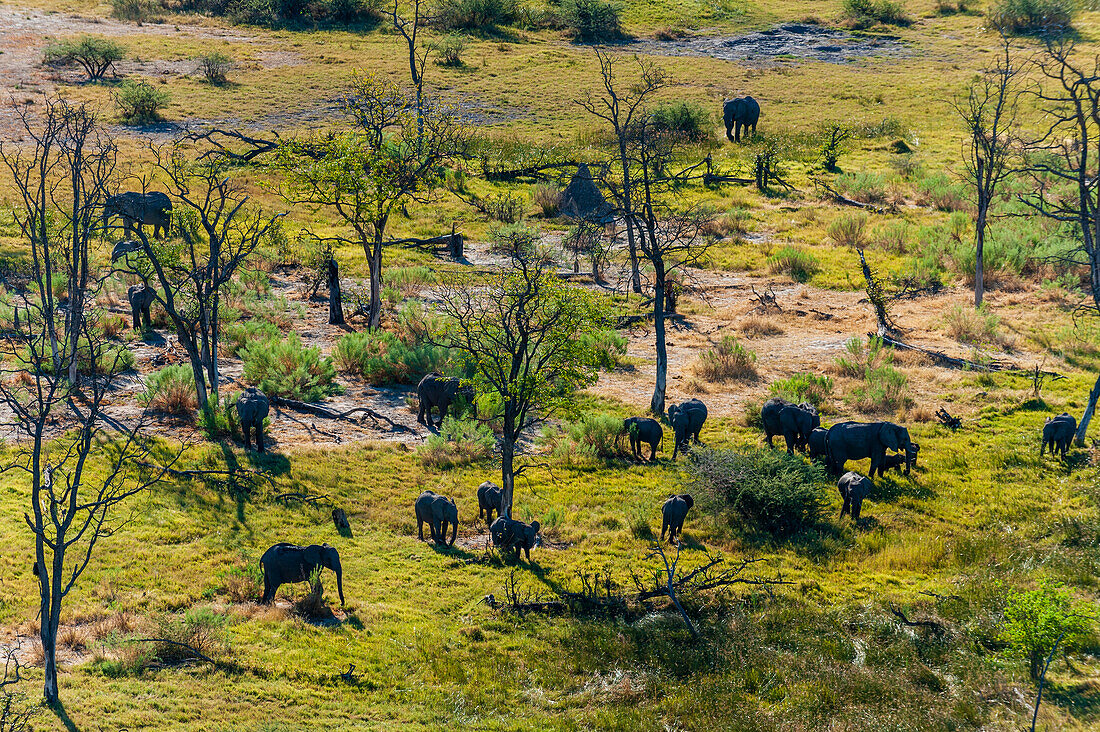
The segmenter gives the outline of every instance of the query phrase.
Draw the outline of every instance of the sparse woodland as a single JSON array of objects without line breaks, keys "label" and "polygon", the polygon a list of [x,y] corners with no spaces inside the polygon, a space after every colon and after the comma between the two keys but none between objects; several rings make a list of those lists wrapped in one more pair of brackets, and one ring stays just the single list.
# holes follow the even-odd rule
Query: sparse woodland
[{"label": "sparse woodland", "polygon": [[1100,395],[1100,14],[1090,6],[1054,0],[840,0],[828,3],[539,0],[185,0],[23,0],[0,11],[0,732],[47,729],[466,730],[1086,730],[1100,726],[1100,455],[1095,414]]}]

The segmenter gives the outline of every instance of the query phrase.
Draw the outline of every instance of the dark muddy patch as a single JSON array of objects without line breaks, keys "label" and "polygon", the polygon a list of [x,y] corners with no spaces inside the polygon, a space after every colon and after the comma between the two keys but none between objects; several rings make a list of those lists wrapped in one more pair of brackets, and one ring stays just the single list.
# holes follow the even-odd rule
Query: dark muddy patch
[{"label": "dark muddy patch", "polygon": [[760,65],[770,65],[787,60],[804,60],[843,64],[873,57],[901,57],[907,54],[907,47],[895,37],[857,35],[841,30],[805,23],[786,23],[770,29],[739,36],[697,36],[668,41],[643,40],[632,44],[636,50],[655,55],[678,56],[705,56]]}]

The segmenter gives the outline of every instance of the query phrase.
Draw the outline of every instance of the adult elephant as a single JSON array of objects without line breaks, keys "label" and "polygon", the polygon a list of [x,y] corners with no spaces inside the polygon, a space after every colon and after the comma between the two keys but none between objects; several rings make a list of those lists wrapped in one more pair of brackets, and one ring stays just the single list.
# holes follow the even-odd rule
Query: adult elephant
[{"label": "adult elephant", "polygon": [[694,398],[677,405],[673,405],[668,408],[668,419],[674,431],[674,451],[673,456],[674,461],[679,451],[687,447],[689,438],[693,439],[695,444],[700,444],[699,435],[708,414],[705,404],[698,399]]},{"label": "adult elephant", "polygon": [[623,427],[623,433],[628,435],[633,456],[638,460],[642,460],[641,445],[648,444],[651,450],[648,462],[653,462],[663,437],[663,429],[657,420],[645,417],[632,417],[624,420]]},{"label": "adult elephant", "polygon": [[726,131],[726,135],[729,140],[735,142],[740,142],[742,126],[746,131],[746,138],[750,127],[755,136],[757,123],[760,115],[760,107],[756,100],[749,96],[725,101],[723,105],[723,115]]},{"label": "adult elephant", "polygon": [[171,201],[167,195],[161,192],[153,192],[145,193],[129,191],[108,197],[104,203],[103,220],[105,224],[114,216],[121,216],[126,235],[132,235],[135,228],[139,229],[143,225],[152,225],[154,237],[167,236],[170,228],[172,211]]},{"label": "adult elephant", "polygon": [[262,602],[266,604],[272,601],[279,586],[286,583],[294,583],[308,581],[314,570],[320,567],[330,569],[335,573],[341,605],[344,605],[344,595],[342,589],[342,568],[338,551],[327,543],[320,545],[299,546],[291,543],[277,543],[269,548],[261,557],[260,563],[264,573],[264,593]]},{"label": "adult elephant", "polygon": [[862,503],[870,494],[873,487],[871,480],[853,471],[848,471],[838,480],[838,489],[843,500],[841,517],[850,512],[853,520],[859,521]]},{"label": "adult elephant", "polygon": [[826,439],[829,465],[835,473],[844,472],[846,461],[870,458],[871,464],[869,476],[874,477],[876,470],[881,476],[885,467],[887,450],[906,452],[905,474],[909,474],[913,455],[909,448],[911,442],[907,429],[899,425],[888,422],[861,423],[853,422],[843,422],[832,426],[829,430]]},{"label": "adult elephant", "polygon": [[438,373],[433,372],[424,376],[417,386],[417,395],[419,403],[418,422],[433,428],[432,409],[437,407],[439,414],[439,426],[441,426],[447,412],[457,397],[461,395],[470,404],[474,406],[476,411],[475,396],[472,387],[462,387],[459,378],[445,377]]},{"label": "adult elephant", "polygon": [[1069,448],[1077,430],[1077,424],[1074,417],[1065,412],[1060,415],[1046,420],[1043,428],[1040,455],[1043,455],[1048,445],[1052,454],[1060,453],[1064,458]]},{"label": "adult elephant", "polygon": [[663,520],[662,525],[661,540],[664,540],[666,529],[669,534],[669,543],[674,542],[677,536],[681,534],[684,521],[688,512],[694,505],[694,501],[691,495],[687,494],[670,495],[662,507]]},{"label": "adult elephant", "polygon": [[237,400],[236,407],[243,435],[246,450],[251,450],[250,431],[254,431],[257,449],[261,453],[265,452],[263,434],[263,421],[268,416],[270,409],[270,402],[264,393],[255,387],[248,387],[240,395]]},{"label": "adult elephant", "polygon": [[151,317],[151,306],[157,296],[155,290],[143,284],[128,287],[127,296],[131,308],[132,318],[132,326],[134,330],[148,329],[152,328]]},{"label": "adult elephant", "polygon": [[507,517],[499,517],[490,525],[490,536],[494,546],[506,551],[513,550],[518,559],[521,550],[525,552],[526,559],[530,562],[530,549],[541,544],[541,538],[539,534],[540,524],[537,520],[529,524]]},{"label": "adult elephant", "polygon": [[774,398],[767,401],[761,409],[761,415],[768,446],[773,447],[773,436],[782,435],[785,440],[788,454],[793,454],[795,448],[805,450],[810,433],[814,429],[820,427],[820,417],[816,409],[811,404],[805,403],[797,405],[779,398]]},{"label": "adult elephant", "polygon": [[485,521],[487,525],[491,525],[493,521],[493,514],[495,510],[498,517],[503,515],[505,506],[504,501],[505,497],[504,490],[490,481],[485,481],[479,487],[477,491],[477,495],[479,507],[479,520],[484,515]]},{"label": "adult elephant", "polygon": [[457,507],[454,500],[426,489],[416,500],[414,504],[415,515],[418,523],[418,539],[423,540],[423,526],[425,522],[429,524],[431,538],[436,544],[441,545],[447,543],[446,538],[448,523],[451,528],[451,538],[448,545],[453,545],[457,535],[458,515]]}]

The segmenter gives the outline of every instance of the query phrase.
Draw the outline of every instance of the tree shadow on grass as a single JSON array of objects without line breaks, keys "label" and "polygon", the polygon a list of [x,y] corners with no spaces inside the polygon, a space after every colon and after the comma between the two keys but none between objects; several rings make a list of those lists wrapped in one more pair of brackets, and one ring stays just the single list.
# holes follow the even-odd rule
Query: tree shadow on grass
[{"label": "tree shadow on grass", "polygon": [[1094,682],[1087,680],[1069,684],[1051,683],[1049,679],[1044,689],[1044,701],[1048,700],[1080,722],[1093,723],[1100,721],[1100,688]]},{"label": "tree shadow on grass", "polygon": [[46,705],[47,708],[50,709],[69,732],[78,732],[79,728],[69,716],[62,702],[59,700],[55,703]]}]

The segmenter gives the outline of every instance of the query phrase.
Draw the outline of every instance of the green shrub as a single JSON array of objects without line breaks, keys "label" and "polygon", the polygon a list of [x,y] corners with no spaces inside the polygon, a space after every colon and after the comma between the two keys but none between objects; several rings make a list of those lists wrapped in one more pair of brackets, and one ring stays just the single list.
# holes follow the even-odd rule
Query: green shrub
[{"label": "green shrub", "polygon": [[624,36],[618,11],[615,5],[605,0],[563,0],[561,7],[562,19],[573,34],[575,40],[593,43],[621,40]]},{"label": "green shrub", "polygon": [[712,382],[724,382],[734,380],[755,380],[758,375],[755,365],[757,358],[755,353],[747,349],[732,336],[726,335],[713,347],[702,352],[693,367],[694,372],[703,379]]},{"label": "green shrub", "polygon": [[[243,439],[243,434],[240,428],[239,417],[236,410],[236,402],[240,395],[240,391],[230,394],[224,394],[220,403],[211,398],[206,409],[198,415],[198,424],[209,440],[216,440],[224,437],[228,437],[239,440]],[[265,429],[269,421],[269,418],[264,421]]]},{"label": "green shrub", "polygon": [[228,0],[226,12],[234,22],[255,25],[270,25],[275,19],[280,17],[276,3],[271,0]]},{"label": "green shrub", "polygon": [[277,325],[261,318],[253,318],[246,321],[240,321],[223,326],[221,336],[221,347],[228,355],[239,356],[241,351],[248,345],[261,341],[271,341],[278,340],[283,333]]},{"label": "green shrub", "polygon": [[208,82],[212,84],[223,84],[227,82],[227,75],[236,65],[234,59],[226,53],[218,51],[209,51],[196,57],[198,68]]},{"label": "green shrub", "polygon": [[457,34],[450,34],[431,45],[436,54],[436,63],[442,66],[456,68],[464,65],[462,55],[466,49],[466,40],[461,36]]},{"label": "green shrub", "polygon": [[436,281],[435,275],[430,268],[423,266],[414,266],[410,267],[397,267],[389,269],[385,275],[385,284],[400,291],[404,297],[414,297],[420,294],[422,288]]},{"label": "green shrub", "polygon": [[581,346],[586,350],[590,350],[596,354],[597,366],[605,370],[611,370],[618,366],[627,349],[628,339],[614,330],[607,329],[596,333],[585,333],[580,340]]},{"label": "green shrub", "polygon": [[560,428],[547,427],[540,437],[540,442],[549,448],[553,457],[560,462],[575,465],[595,462],[625,455],[620,436],[623,425],[623,418],[612,414],[600,412],[589,412],[584,414],[576,421],[563,423]]},{"label": "green shrub", "polygon": [[1043,668],[1046,658],[1053,650],[1055,642],[1060,640],[1059,646],[1062,651],[1073,651],[1090,631],[1092,624],[1092,613],[1088,607],[1075,602],[1069,590],[1059,583],[1049,580],[1042,580],[1038,589],[1014,593],[1009,596],[1005,607],[1001,638],[1013,653],[1027,660],[1031,679],[1038,679]]},{"label": "green shrub", "polygon": [[710,111],[695,103],[681,101],[658,105],[651,113],[651,120],[654,127],[661,131],[676,133],[694,142],[700,142],[710,138],[713,131],[713,120]]},{"label": "green shrub", "polygon": [[447,349],[434,345],[421,343],[411,345],[391,332],[382,330],[348,333],[338,341],[334,354],[335,361],[342,371],[357,374],[371,384],[376,385],[392,383],[410,383],[419,379],[422,375],[434,371],[443,371],[449,357]]},{"label": "green shrub", "polygon": [[500,25],[507,25],[515,22],[519,16],[518,0],[448,0],[441,4],[435,21],[439,28],[477,30],[490,29]]},{"label": "green shrub", "polygon": [[187,610],[181,619],[165,615],[157,619],[156,624],[155,637],[163,640],[154,644],[152,656],[162,664],[171,665],[192,661],[196,659],[195,651],[214,659],[227,653],[229,648],[226,636],[227,616],[216,612],[210,608],[201,607]]},{"label": "green shrub", "polygon": [[784,274],[799,282],[806,282],[820,269],[818,260],[810,253],[792,246],[784,246],[768,259],[768,269],[774,274]]},{"label": "green shrub", "polygon": [[1073,22],[1078,11],[1078,6],[1074,0],[1000,0],[987,12],[993,24],[1012,34],[1019,35],[1062,35],[1072,30]]},{"label": "green shrub", "polygon": [[160,5],[152,0],[111,0],[111,14],[115,19],[139,23],[147,22],[153,19],[160,9]]},{"label": "green shrub", "polygon": [[862,248],[866,245],[868,217],[862,213],[853,213],[849,214],[841,214],[828,225],[828,235],[836,245],[857,248]]},{"label": "green shrub", "polygon": [[836,180],[837,188],[847,196],[861,202],[876,204],[884,203],[887,198],[887,181],[883,176],[871,173],[841,173]]},{"label": "green shrub", "polygon": [[156,122],[162,120],[160,112],[169,101],[170,95],[167,90],[158,88],[144,80],[136,81],[128,79],[121,84],[113,95],[115,104],[121,119],[125,124],[134,125],[141,125]]},{"label": "green shrub", "polygon": [[462,466],[486,459],[491,455],[496,445],[496,440],[490,427],[473,419],[459,419],[449,414],[442,423],[439,433],[430,435],[418,452],[418,456],[425,465],[436,468],[445,469]]},{"label": "green shrub", "polygon": [[562,192],[561,188],[553,184],[537,184],[532,191],[532,199],[534,204],[541,210],[542,214],[545,218],[552,218],[558,215],[561,199]]},{"label": "green shrub", "polygon": [[840,375],[855,378],[862,378],[867,370],[872,370],[880,366],[892,364],[893,360],[893,350],[885,346],[883,339],[876,337],[869,337],[865,346],[861,337],[855,336],[845,342],[846,355],[837,357],[834,362],[834,367]]},{"label": "green shrub", "polygon": [[[78,345],[77,358],[77,372],[85,376],[97,375],[102,376],[113,376],[133,369],[136,361],[133,353],[123,344],[110,342],[97,344],[95,355],[95,366],[92,365],[92,350],[87,340],[81,340]],[[19,365],[31,371],[45,374],[55,372],[49,346],[37,348],[42,357],[36,361],[29,348],[24,348],[18,355]],[[67,353],[60,354],[63,364],[68,361]]]},{"label": "green shrub", "polygon": [[892,413],[909,404],[907,377],[891,365],[884,365],[866,371],[863,382],[852,389],[848,397],[849,404],[867,414]]},{"label": "green shrub", "polygon": [[71,39],[54,42],[47,45],[44,54],[44,63],[55,66],[66,66],[77,65],[84,69],[90,80],[102,79],[105,74],[113,69],[114,64],[125,58],[125,47],[115,41],[91,36],[83,36],[78,39]]},{"label": "green shrub", "polygon": [[189,364],[168,365],[146,377],[146,392],[140,397],[143,403],[154,410],[178,416],[192,416],[197,406],[196,388],[192,369]]},{"label": "green shrub", "polygon": [[881,23],[885,24],[903,26],[908,25],[911,21],[906,14],[904,4],[898,0],[844,0],[843,4],[845,15],[853,27],[864,28]]},{"label": "green shrub", "polygon": [[257,385],[265,394],[311,402],[320,400],[339,391],[339,386],[334,382],[336,371],[331,358],[322,358],[318,347],[304,347],[298,335],[293,333],[282,341],[260,341],[248,344],[240,351],[243,364],[243,377],[246,382]]},{"label": "green shrub", "polygon": [[982,307],[977,309],[968,306],[956,305],[945,316],[945,324],[948,335],[959,342],[975,345],[994,345],[1003,347],[1007,344],[999,331],[1000,318],[983,303]]},{"label": "green shrub", "polygon": [[770,384],[769,389],[770,396],[780,398],[796,404],[807,402],[820,409],[831,395],[834,387],[833,380],[826,375],[818,375],[810,373],[798,373],[788,378],[775,381]]},{"label": "green shrub", "polygon": [[705,447],[697,447],[689,453],[687,470],[691,487],[716,511],[730,510],[740,519],[749,521],[768,533],[779,535],[791,534],[812,526],[818,522],[826,506],[821,489],[827,478],[823,468],[779,451],[753,449],[743,452]]},{"label": "green shrub", "polygon": [[937,209],[948,212],[962,211],[969,208],[968,194],[964,186],[953,182],[944,174],[941,173],[923,178],[917,185],[917,197],[919,202]]}]

